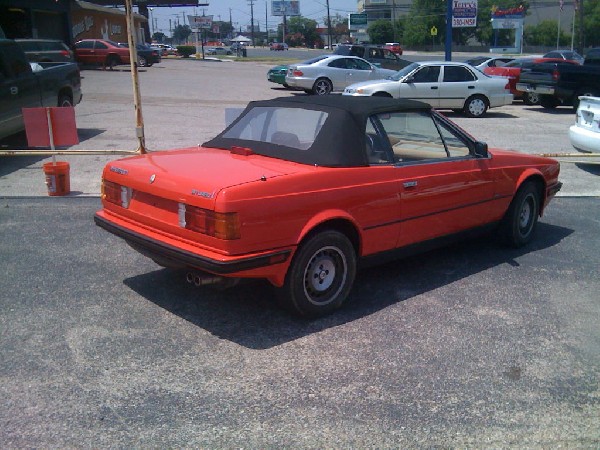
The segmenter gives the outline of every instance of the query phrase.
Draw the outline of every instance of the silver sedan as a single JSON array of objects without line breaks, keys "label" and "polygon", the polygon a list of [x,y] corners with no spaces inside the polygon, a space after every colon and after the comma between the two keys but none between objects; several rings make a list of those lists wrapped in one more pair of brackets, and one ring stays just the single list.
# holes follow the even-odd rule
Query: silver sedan
[{"label": "silver sedan", "polygon": [[346,86],[357,82],[382,79],[394,75],[396,71],[378,67],[359,57],[335,55],[324,55],[293,65],[289,66],[285,81],[291,87],[302,89],[307,93],[319,95],[325,95],[337,91],[343,91]]},{"label": "silver sedan", "polygon": [[385,80],[356,83],[347,87],[344,91],[343,95],[362,96],[387,96],[395,98],[406,98],[423,101],[438,109],[450,109],[461,112],[470,117],[482,117],[489,108],[512,104],[513,98],[506,79],[499,77],[491,77],[465,63],[453,62],[425,62],[414,63],[402,69],[389,79]]}]

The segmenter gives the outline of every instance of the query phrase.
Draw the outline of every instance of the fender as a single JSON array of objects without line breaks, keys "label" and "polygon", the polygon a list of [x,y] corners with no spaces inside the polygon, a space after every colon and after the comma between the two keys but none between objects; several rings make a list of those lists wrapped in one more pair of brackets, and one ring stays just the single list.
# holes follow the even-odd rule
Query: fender
[{"label": "fender", "polygon": [[307,235],[322,224],[335,220],[341,220],[350,224],[356,231],[356,233],[359,238],[359,246],[362,239],[361,228],[354,218],[346,211],[333,209],[334,210],[329,210],[321,211],[317,214],[308,220],[300,232],[297,239],[296,244],[298,245],[305,239]]}]

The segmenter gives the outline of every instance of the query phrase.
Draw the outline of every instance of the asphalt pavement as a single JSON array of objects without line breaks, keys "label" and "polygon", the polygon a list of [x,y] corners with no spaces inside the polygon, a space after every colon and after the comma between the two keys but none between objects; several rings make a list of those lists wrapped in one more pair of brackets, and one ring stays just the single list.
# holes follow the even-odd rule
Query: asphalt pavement
[{"label": "asphalt pavement", "polygon": [[[71,196],[48,198],[41,165],[49,158],[20,156],[0,158],[0,398],[0,448],[197,448],[600,448],[600,348],[598,267],[600,210],[598,171],[593,164],[563,163],[563,192],[550,205],[540,223],[534,243],[520,250],[506,248],[488,236],[360,272],[346,307],[331,316],[310,322],[294,318],[276,307],[271,286],[252,280],[224,292],[186,284],[185,273],[163,269],[93,223],[93,213],[100,208],[99,183],[102,165],[115,156],[76,156],[58,157],[71,163]],[[268,64],[169,60],[140,73],[147,145],[153,150],[196,145],[215,135],[224,125],[226,111],[243,107],[248,100],[296,94],[266,82]],[[125,67],[117,71],[84,70],[84,102],[75,109],[81,142],[74,149],[136,149],[130,72]],[[566,132],[574,114],[567,109],[550,112],[517,104],[491,111],[488,118],[470,119],[448,114],[474,135],[495,145],[527,152],[572,152]]]},{"label": "asphalt pavement", "polygon": [[550,205],[531,246],[518,250],[504,248],[489,236],[361,272],[346,306],[331,316],[313,321],[297,320],[276,307],[270,286],[253,281],[223,292],[188,285],[184,273],[162,269],[92,223],[93,212],[100,207],[98,198],[8,198],[1,201],[0,293],[0,447],[5,448],[561,448],[599,448],[600,397],[598,387],[600,364],[598,241],[598,199],[558,198]]}]

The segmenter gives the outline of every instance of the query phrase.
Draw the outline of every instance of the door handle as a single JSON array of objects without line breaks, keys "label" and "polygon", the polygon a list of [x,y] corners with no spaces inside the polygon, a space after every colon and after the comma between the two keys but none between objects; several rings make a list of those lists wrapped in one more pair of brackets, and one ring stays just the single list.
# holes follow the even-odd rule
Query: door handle
[{"label": "door handle", "polygon": [[418,182],[416,181],[407,181],[403,183],[403,186],[406,188],[412,188],[417,186]]},{"label": "door handle", "polygon": [[432,90],[436,90],[439,88],[436,86],[432,86],[431,88]]},{"label": "door handle", "polygon": [[468,86],[468,89],[475,89],[475,86]]}]

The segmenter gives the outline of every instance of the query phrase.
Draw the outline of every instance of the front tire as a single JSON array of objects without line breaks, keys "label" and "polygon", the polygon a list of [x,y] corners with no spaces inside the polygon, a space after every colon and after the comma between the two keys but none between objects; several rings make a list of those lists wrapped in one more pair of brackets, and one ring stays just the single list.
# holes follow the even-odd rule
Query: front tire
[{"label": "front tire", "polygon": [[357,259],[355,249],[347,237],[338,231],[327,230],[314,235],[301,244],[294,257],[287,274],[284,285],[280,290],[278,294],[281,304],[292,313],[308,317],[319,317],[330,313],[341,306],[350,292],[356,273]]},{"label": "front tire", "polygon": [[515,195],[500,226],[500,234],[505,243],[516,248],[522,247],[531,241],[534,235],[539,216],[541,193],[537,183],[530,181],[524,183],[519,189]]},{"label": "front tire", "polygon": [[327,95],[331,93],[333,89],[333,87],[332,83],[329,79],[325,78],[320,78],[315,81],[312,91],[315,95]]},{"label": "front tire", "polygon": [[489,106],[487,100],[484,96],[478,95],[470,96],[465,103],[463,110],[465,115],[469,117],[475,118],[482,117],[486,112]]}]

